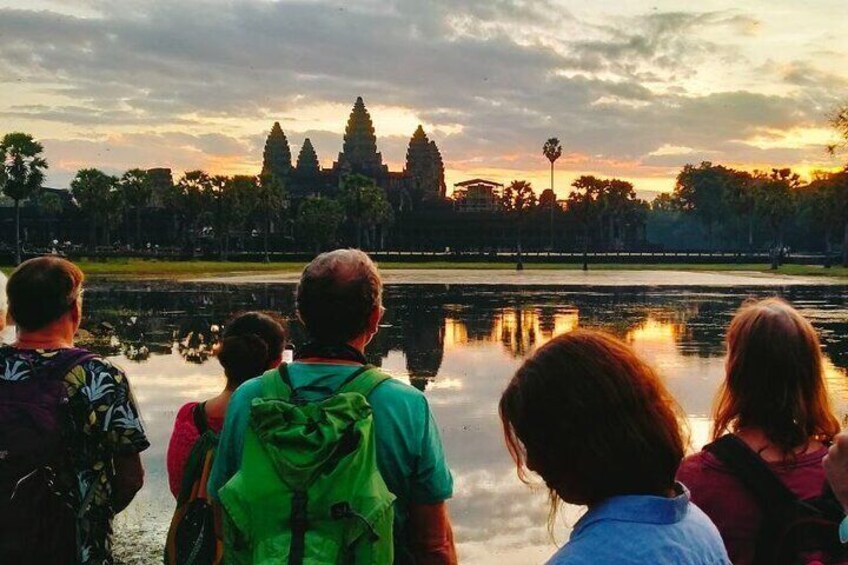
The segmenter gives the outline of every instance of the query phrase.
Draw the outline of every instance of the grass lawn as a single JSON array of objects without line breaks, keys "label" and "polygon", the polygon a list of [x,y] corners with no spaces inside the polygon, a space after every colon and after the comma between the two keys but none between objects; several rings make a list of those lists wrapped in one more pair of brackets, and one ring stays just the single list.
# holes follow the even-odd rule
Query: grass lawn
[{"label": "grass lawn", "polygon": [[[93,260],[81,260],[76,262],[88,276],[121,279],[131,278],[168,279],[182,279],[235,274],[287,273],[300,272],[305,263],[285,262],[276,263],[246,262],[185,261],[133,259],[110,259],[101,261]],[[590,270],[667,270],[732,272],[739,271],[774,273],[767,264],[624,264],[589,264]],[[432,262],[390,262],[380,263],[381,269],[445,269],[466,270],[473,269],[496,270],[514,270],[514,264],[497,262],[457,262],[436,261]],[[848,269],[841,267],[824,268],[816,265],[784,265],[775,273],[790,275],[848,277]],[[581,270],[581,263],[554,264],[550,263],[525,263],[525,270]],[[7,274],[12,268],[4,265],[3,269]]]}]

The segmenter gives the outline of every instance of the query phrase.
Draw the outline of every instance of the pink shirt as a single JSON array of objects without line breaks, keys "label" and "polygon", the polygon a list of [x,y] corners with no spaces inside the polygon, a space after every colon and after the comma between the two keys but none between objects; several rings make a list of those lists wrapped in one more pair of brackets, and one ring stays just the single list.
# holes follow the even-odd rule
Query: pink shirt
[{"label": "pink shirt", "polygon": [[[167,467],[170,489],[175,498],[178,496],[182,481],[185,465],[192,449],[200,434],[194,422],[193,411],[198,402],[190,402],[181,407],[177,414],[167,453]],[[223,418],[212,418],[207,415],[209,427],[214,431],[220,432],[223,425]]]},{"label": "pink shirt", "polygon": [[[684,459],[677,473],[677,479],[691,491],[691,500],[711,518],[721,534],[731,560],[736,565],[748,565],[753,561],[757,537],[761,522],[761,513],[754,497],[718,458],[710,453],[702,451]],[[802,499],[813,498],[822,495],[826,481],[821,461],[828,451],[825,447],[799,457],[792,464],[768,463],[769,467],[795,495]]]}]

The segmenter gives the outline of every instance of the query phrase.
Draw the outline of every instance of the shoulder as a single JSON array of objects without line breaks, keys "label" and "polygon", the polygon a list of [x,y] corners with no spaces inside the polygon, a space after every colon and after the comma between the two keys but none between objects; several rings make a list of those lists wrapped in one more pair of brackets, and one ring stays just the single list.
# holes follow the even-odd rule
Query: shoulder
[{"label": "shoulder", "polygon": [[390,398],[396,402],[404,402],[415,405],[427,405],[427,401],[425,395],[419,390],[387,373],[380,371],[382,375],[388,378],[375,389],[374,389],[369,398],[376,399]]},{"label": "shoulder", "polygon": [[263,390],[262,375],[248,380],[238,386],[231,396],[230,403],[228,409],[232,406],[234,401],[237,404],[246,402],[249,403],[254,399],[262,395]]},{"label": "shoulder", "polygon": [[677,480],[691,489],[693,485],[697,485],[704,481],[710,481],[720,476],[726,477],[730,477],[731,473],[726,467],[718,458],[708,451],[703,450],[686,457],[682,461],[677,473]]},{"label": "shoulder", "polygon": [[190,402],[183,405],[178,411],[175,419],[177,425],[183,424],[190,421],[193,425],[194,417],[193,412],[195,408],[199,403],[197,402]]}]

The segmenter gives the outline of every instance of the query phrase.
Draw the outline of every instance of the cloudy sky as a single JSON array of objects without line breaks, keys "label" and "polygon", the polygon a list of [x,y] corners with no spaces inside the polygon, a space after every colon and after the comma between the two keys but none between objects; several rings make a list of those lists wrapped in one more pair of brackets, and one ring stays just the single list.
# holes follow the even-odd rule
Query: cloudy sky
[{"label": "cloudy sky", "polygon": [[260,166],[262,144],[273,121],[280,121],[296,154],[304,137],[311,137],[323,166],[330,166],[340,150],[344,125],[356,96],[363,96],[376,124],[379,148],[392,170],[402,168],[408,138],[420,122],[441,148],[448,171],[448,184],[480,175],[498,180],[530,179],[539,190],[549,186],[548,165],[540,150],[546,138],[557,135],[564,145],[556,186],[563,196],[577,174],[613,175],[632,180],[643,195],[672,188],[675,174],[684,163],[705,160],[743,167],[795,166],[801,173],[838,164],[823,149],[832,138],[826,114],[848,96],[848,6],[845,0],[705,0],[699,3],[667,0],[302,0],[297,2],[188,0],[0,0],[0,131],[28,131],[43,141],[50,166],[49,184],[64,187],[78,168],[94,166],[116,173],[131,167],[169,166],[177,172],[199,167],[217,173],[252,173]]}]

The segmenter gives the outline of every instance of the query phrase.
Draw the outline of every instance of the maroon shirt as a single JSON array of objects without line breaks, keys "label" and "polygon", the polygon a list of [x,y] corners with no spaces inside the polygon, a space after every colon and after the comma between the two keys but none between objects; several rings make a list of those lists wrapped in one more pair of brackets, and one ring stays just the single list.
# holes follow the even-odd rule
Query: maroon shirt
[{"label": "maroon shirt", "polygon": [[[192,449],[200,435],[193,418],[193,408],[199,404],[195,402],[190,402],[182,407],[177,414],[167,453],[167,467],[170,489],[175,498],[178,496],[182,481],[185,465]],[[220,432],[223,425],[223,418],[207,418],[209,428],[216,432]]]},{"label": "maroon shirt", "polygon": [[[691,500],[711,518],[720,532],[732,562],[736,565],[747,565],[753,562],[756,542],[762,519],[761,513],[754,497],[720,460],[709,452],[702,451],[684,459],[677,473],[677,479],[691,491]],[[813,498],[822,495],[826,480],[821,461],[828,449],[824,448],[800,456],[792,463],[768,463],[769,467],[796,496],[803,499]]]}]

